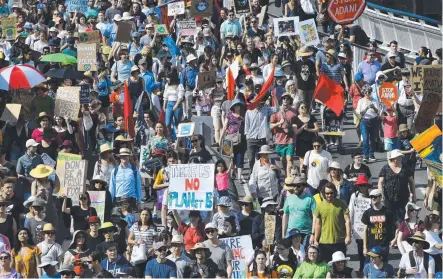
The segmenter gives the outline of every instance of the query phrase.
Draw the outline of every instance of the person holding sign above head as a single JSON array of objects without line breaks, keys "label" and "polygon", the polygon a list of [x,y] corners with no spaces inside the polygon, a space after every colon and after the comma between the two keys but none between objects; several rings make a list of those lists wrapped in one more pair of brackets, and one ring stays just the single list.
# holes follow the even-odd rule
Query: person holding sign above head
[{"label": "person holding sign above head", "polygon": [[200,212],[196,210],[189,211],[189,217],[190,221],[189,224],[184,223],[181,218],[177,211],[178,210],[172,210],[173,214],[177,224],[179,224],[178,231],[183,234],[184,238],[186,252],[189,252],[192,247],[197,243],[205,241],[205,223],[209,223],[211,219],[212,215],[211,211],[207,214],[206,218],[203,222]]},{"label": "person holding sign above head", "polygon": [[210,258],[212,254],[209,248],[203,243],[196,243],[194,247],[191,249],[190,253],[195,259],[185,267],[183,274],[184,278],[215,278],[217,270],[224,270],[219,266]]}]

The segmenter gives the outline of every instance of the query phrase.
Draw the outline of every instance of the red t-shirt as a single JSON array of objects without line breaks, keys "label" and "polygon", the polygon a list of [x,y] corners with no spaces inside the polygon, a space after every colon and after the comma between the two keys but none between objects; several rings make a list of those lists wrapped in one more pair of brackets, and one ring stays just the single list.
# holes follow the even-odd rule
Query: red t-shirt
[{"label": "red t-shirt", "polygon": [[352,104],[354,111],[357,107],[357,104],[360,98],[361,99],[362,97],[358,89],[357,85],[355,84],[356,83],[352,84],[349,90],[349,93],[352,98]]},{"label": "red t-shirt", "polygon": [[184,238],[185,248],[188,253],[192,247],[193,248],[196,243],[203,242],[205,238],[204,228],[204,224],[200,223],[198,228],[194,228],[182,222],[177,230],[184,235]]},{"label": "red t-shirt", "polygon": [[391,116],[387,115],[389,116],[384,116],[381,118],[384,122],[384,134],[385,138],[387,138],[392,139],[397,137],[398,126],[397,123],[397,117],[393,115],[394,116]]},{"label": "red t-shirt", "polygon": [[408,224],[404,221],[400,224],[399,228],[399,232],[401,232],[403,233],[402,238],[402,240],[405,240],[413,235],[415,232],[420,231],[422,232],[424,229],[424,222],[420,220],[413,229],[408,228]]},{"label": "red t-shirt", "polygon": [[[293,124],[296,124],[296,114],[294,110],[292,109],[288,109],[290,110],[285,111],[286,117],[285,123],[281,126],[274,128],[275,136],[275,143],[278,144],[290,144],[294,142],[295,134],[295,132],[292,127]],[[281,110],[271,116],[270,122],[275,124],[279,122],[282,118],[282,114]],[[288,132],[290,128],[293,131],[292,136],[288,136]]]}]

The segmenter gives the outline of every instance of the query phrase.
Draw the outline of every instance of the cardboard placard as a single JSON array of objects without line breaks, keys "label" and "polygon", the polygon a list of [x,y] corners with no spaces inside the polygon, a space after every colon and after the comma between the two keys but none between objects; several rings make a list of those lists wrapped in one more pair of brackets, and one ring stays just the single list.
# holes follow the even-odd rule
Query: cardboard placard
[{"label": "cardboard placard", "polygon": [[67,0],[68,8],[68,12],[74,12],[78,11],[79,13],[86,14],[86,13],[88,9],[88,0]]},{"label": "cardboard placard", "polygon": [[423,78],[423,97],[415,122],[415,126],[416,132],[421,133],[432,126],[434,123],[435,116],[438,110],[441,105],[442,99],[442,70],[441,66],[437,67],[426,67],[422,68]]},{"label": "cardboard placard", "polygon": [[316,26],[314,19],[311,19],[300,22],[298,22],[296,26],[298,30],[300,36],[300,40],[303,46],[310,46],[314,45],[315,46],[319,44],[320,42],[319,36],[317,31]]},{"label": "cardboard placard", "polygon": [[[412,87],[412,91],[418,94],[420,94],[424,93],[424,73],[425,69],[441,69],[441,65],[414,65],[412,68],[410,82]],[[428,81],[427,88],[432,87]]]},{"label": "cardboard placard", "polygon": [[80,94],[80,104],[89,104],[90,100],[90,86],[87,84],[86,84],[79,86],[81,87]]},{"label": "cardboard placard", "polygon": [[16,26],[17,22],[17,18],[15,16],[11,16],[9,17],[5,17],[1,19],[1,23],[3,28],[3,35],[4,35],[6,40],[15,40],[15,39],[17,35],[17,30]]},{"label": "cardboard placard", "polygon": [[100,219],[101,223],[105,222],[104,221],[104,217],[106,200],[106,191],[88,191],[88,193],[90,197],[91,203],[91,207],[95,208],[97,215]]},{"label": "cardboard placard", "polygon": [[199,72],[198,75],[198,89],[201,90],[209,88],[215,87],[216,77],[216,72],[214,71],[209,71],[205,72]]},{"label": "cardboard placard", "polygon": [[67,196],[71,198],[73,204],[78,204],[79,200],[79,195],[84,193],[84,187],[86,179],[87,165],[87,160],[80,160],[78,161],[64,161],[64,166],[63,187],[61,187],[63,193]]},{"label": "cardboard placard", "polygon": [[276,37],[298,35],[297,24],[299,22],[299,18],[300,17],[296,16],[294,17],[274,18],[274,33]]},{"label": "cardboard placard", "polygon": [[196,34],[196,27],[197,29],[196,22],[194,21],[181,21],[179,22],[180,30],[180,35],[183,36],[192,36]]},{"label": "cardboard placard", "polygon": [[95,43],[87,44],[79,43],[81,44],[77,44],[77,52],[78,54],[77,59],[78,71],[97,71],[97,65],[96,67],[97,59],[97,48],[96,50],[97,44]]},{"label": "cardboard placard", "polygon": [[213,0],[192,0],[191,3],[190,12],[191,10],[191,16],[196,17],[202,17],[211,16],[213,12],[213,7],[212,9],[213,4]]},{"label": "cardboard placard", "polygon": [[260,28],[261,27],[262,27],[264,22],[265,16],[267,12],[268,8],[268,5],[264,5],[266,6],[262,6],[261,9],[260,13],[258,17],[259,23],[258,22]]},{"label": "cardboard placard", "polygon": [[129,43],[131,38],[132,24],[133,23],[128,22],[124,22],[122,21],[118,23],[117,32],[115,40],[116,42]]},{"label": "cardboard placard", "polygon": [[265,237],[266,240],[268,245],[272,245],[274,242],[275,234],[276,220],[276,216],[274,215],[270,215],[266,213],[264,217]]},{"label": "cardboard placard", "polygon": [[56,96],[55,105],[55,116],[60,116],[65,118],[67,117],[71,120],[77,121],[80,108],[79,96],[80,92],[80,87],[74,87],[62,87],[58,88]]},{"label": "cardboard placard", "polygon": [[221,149],[221,155],[229,157],[231,157],[233,153],[233,144],[231,140],[224,139],[222,140]]},{"label": "cardboard placard", "polygon": [[[364,230],[364,225],[361,221],[362,216],[365,211],[371,207],[371,199],[369,198],[363,197],[362,195],[358,195],[355,199],[353,206],[352,213],[352,218],[351,222],[352,226],[351,226],[354,233],[355,238],[357,239],[361,239],[363,238]],[[357,220],[359,221],[354,221]]]},{"label": "cardboard placard", "polygon": [[0,119],[2,121],[18,122],[17,121],[18,119],[20,114],[21,106],[20,104],[6,104],[6,106]]},{"label": "cardboard placard", "polygon": [[246,261],[249,260],[250,255],[253,255],[254,253],[251,236],[249,235],[245,235],[243,236],[239,236],[227,238],[219,239],[223,242],[229,247],[231,248],[233,255],[233,259],[231,263],[233,269],[232,274],[232,278],[247,278],[247,274]]},{"label": "cardboard placard", "polygon": [[234,7],[235,13],[240,15],[241,14],[246,14],[250,12],[251,12],[249,0],[233,0]]},{"label": "cardboard placard", "polygon": [[378,95],[380,99],[386,106],[388,108],[392,107],[392,106],[398,99],[398,90],[397,86],[389,82],[384,82],[379,88]]},{"label": "cardboard placard", "polygon": [[192,136],[194,132],[195,124],[194,122],[190,122],[188,123],[180,123],[178,126],[177,137],[187,137]]},{"label": "cardboard placard", "polygon": [[185,12],[185,5],[184,1],[181,1],[177,2],[169,3],[167,8],[168,12],[168,16],[172,16],[184,14]]},{"label": "cardboard placard", "polygon": [[80,32],[79,35],[79,39],[80,43],[86,43],[84,44],[93,43],[100,43],[101,41],[100,33],[98,30],[94,30],[92,31],[84,32]]},{"label": "cardboard placard", "polygon": [[177,164],[169,166],[169,190],[168,209],[198,210],[201,211],[212,211],[213,207],[214,176],[215,172],[215,168],[214,164]]},{"label": "cardboard placard", "polygon": [[168,32],[167,26],[164,24],[158,24],[154,25],[154,27],[155,32],[159,35],[166,35],[170,34]]},{"label": "cardboard placard", "polygon": [[[82,159],[81,155],[73,154],[69,153],[59,152],[58,155],[56,163],[56,174],[59,179],[60,183],[61,186],[64,185],[64,173],[65,161],[77,161]],[[60,188],[60,193],[63,194],[62,188]]]}]

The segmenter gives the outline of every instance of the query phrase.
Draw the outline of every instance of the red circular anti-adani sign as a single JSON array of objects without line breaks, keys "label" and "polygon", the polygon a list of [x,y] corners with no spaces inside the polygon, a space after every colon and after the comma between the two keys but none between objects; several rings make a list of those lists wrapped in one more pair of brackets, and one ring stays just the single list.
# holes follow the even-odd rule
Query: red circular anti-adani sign
[{"label": "red circular anti-adani sign", "polygon": [[338,24],[342,25],[349,24],[358,19],[363,12],[366,6],[366,0],[329,0],[328,7],[328,14],[332,21]]}]

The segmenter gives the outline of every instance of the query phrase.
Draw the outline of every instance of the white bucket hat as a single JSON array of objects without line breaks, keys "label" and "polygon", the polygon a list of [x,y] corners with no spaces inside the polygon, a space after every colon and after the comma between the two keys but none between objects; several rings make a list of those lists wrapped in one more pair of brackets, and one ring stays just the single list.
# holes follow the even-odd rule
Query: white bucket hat
[{"label": "white bucket hat", "polygon": [[195,55],[191,54],[189,54],[186,59],[186,63],[188,63],[192,61],[197,59],[197,57]]},{"label": "white bucket hat", "polygon": [[388,160],[394,159],[398,157],[402,157],[404,156],[399,149],[395,149],[389,152],[388,153]]},{"label": "white bucket hat", "polygon": [[260,151],[258,152],[259,156],[261,154],[272,154],[275,152],[271,150],[270,146],[266,145],[264,145],[260,147]]},{"label": "white bucket hat", "polygon": [[327,167],[327,172],[329,173],[331,169],[337,169],[341,171],[342,171],[341,167],[339,162],[335,161],[334,160],[328,168]]},{"label": "white bucket hat", "polygon": [[349,257],[345,257],[344,253],[340,251],[339,251],[332,253],[332,259],[333,260],[329,261],[328,265],[333,266],[331,265],[335,262],[344,261],[349,261],[350,259]]}]

